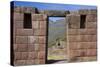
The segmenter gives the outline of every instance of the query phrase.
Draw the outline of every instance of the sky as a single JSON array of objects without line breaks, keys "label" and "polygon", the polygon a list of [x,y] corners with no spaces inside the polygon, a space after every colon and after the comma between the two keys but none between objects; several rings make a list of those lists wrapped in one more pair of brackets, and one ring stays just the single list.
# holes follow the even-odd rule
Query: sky
[{"label": "sky", "polygon": [[[72,11],[73,10],[86,9],[96,9],[98,7],[94,6],[84,5],[78,5],[68,4],[64,4],[50,3],[44,3],[36,2],[32,2],[18,1],[12,1],[14,2],[14,6],[20,6],[31,7],[35,7],[39,9],[40,10],[68,10]],[[59,19],[63,19],[60,17],[55,17],[57,18],[52,17],[48,18],[54,21],[58,20]]]}]

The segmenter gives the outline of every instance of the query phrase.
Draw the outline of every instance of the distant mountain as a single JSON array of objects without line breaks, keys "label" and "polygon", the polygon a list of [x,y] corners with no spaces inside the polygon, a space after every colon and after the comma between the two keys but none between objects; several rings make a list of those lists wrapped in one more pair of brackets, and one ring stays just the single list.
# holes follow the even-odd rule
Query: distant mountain
[{"label": "distant mountain", "polygon": [[49,23],[49,29],[48,27],[49,32],[48,37],[49,35],[48,40],[49,43],[53,42],[58,38],[64,38],[66,34],[66,24],[65,19],[59,19],[61,20],[56,20],[58,21],[54,22],[50,20]]}]

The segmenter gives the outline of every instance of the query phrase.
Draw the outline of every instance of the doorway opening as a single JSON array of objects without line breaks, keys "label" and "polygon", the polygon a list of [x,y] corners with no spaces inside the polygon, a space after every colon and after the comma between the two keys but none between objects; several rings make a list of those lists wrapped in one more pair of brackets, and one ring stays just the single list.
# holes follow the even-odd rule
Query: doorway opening
[{"label": "doorway opening", "polygon": [[65,19],[66,21],[65,17],[48,17],[48,37],[47,41],[48,39],[47,46],[47,64],[58,63],[64,63],[65,62],[66,64],[67,60],[66,56],[67,58],[66,53],[67,55],[66,51],[67,53],[66,48],[66,43],[67,45],[66,40],[66,23]]}]

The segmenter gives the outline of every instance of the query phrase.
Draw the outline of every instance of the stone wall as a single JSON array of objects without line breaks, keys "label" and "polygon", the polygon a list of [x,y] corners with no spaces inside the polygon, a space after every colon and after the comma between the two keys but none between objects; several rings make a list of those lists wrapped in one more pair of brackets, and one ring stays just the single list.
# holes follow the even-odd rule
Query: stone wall
[{"label": "stone wall", "polygon": [[[12,63],[13,61],[12,65],[22,65],[37,64],[45,64],[45,53],[46,55],[45,51],[46,47],[45,48],[46,40],[46,30],[47,30],[46,26],[47,22],[46,19],[47,21],[47,16],[43,14],[35,14],[35,10],[33,9],[34,10],[30,10],[33,8],[28,8],[16,7],[15,9],[14,7],[13,18],[13,23],[12,21],[13,25],[13,48],[12,47],[13,51],[12,55],[13,59],[12,57],[13,60]],[[32,27],[33,28],[29,29],[23,27],[24,25],[24,13],[31,13],[32,23]]]},{"label": "stone wall", "polygon": [[[67,15],[67,18],[66,16],[68,23],[68,34],[67,38],[68,36],[67,40],[69,49],[68,50],[69,54],[68,52],[69,57],[67,58],[69,58],[69,62],[80,61],[93,61],[97,59],[97,14],[96,10],[81,10],[77,13],[79,14],[71,14]],[[80,28],[80,21],[83,19],[79,18],[82,16],[80,15],[86,15],[85,24],[85,28]]]},{"label": "stone wall", "polygon": [[[35,8],[29,7],[12,7],[11,14],[11,65],[22,65],[39,64],[44,64],[46,63],[47,55],[46,57],[47,49],[47,38],[48,20],[47,20],[49,16],[61,16],[66,17],[66,26],[67,30],[66,35],[67,33],[66,49],[67,51],[65,52],[68,57],[68,61],[85,61],[96,60],[97,54],[97,15],[96,10],[81,10],[73,12],[67,11],[56,11],[52,10],[48,11],[39,11]],[[30,13],[31,15],[32,28],[26,29],[28,28],[24,28],[24,13]],[[81,18],[80,20],[81,15],[86,15],[85,28],[80,28],[80,24]]]}]

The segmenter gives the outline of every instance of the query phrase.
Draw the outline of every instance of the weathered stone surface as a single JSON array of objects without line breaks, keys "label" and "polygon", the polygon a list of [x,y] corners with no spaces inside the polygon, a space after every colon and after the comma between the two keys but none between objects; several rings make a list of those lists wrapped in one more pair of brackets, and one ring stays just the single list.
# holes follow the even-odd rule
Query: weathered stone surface
[{"label": "weathered stone surface", "polygon": [[76,29],[80,28],[80,15],[70,15],[72,14],[66,16],[69,17],[68,22],[68,26],[70,30],[71,28],[74,29],[72,28]]},{"label": "weathered stone surface", "polygon": [[16,29],[16,35],[21,36],[30,36],[34,34],[32,29]]},{"label": "weathered stone surface", "polygon": [[43,21],[47,20],[47,16],[44,14],[32,14],[32,21]]},{"label": "weathered stone surface", "polygon": [[47,23],[47,21],[40,21],[39,24],[40,24],[39,28],[42,29],[46,29]]},{"label": "weathered stone surface", "polygon": [[13,44],[14,51],[17,51],[18,49],[18,45],[17,44]]},{"label": "weathered stone surface", "polygon": [[[69,11],[52,11],[54,10],[46,11],[39,11],[40,14],[34,14],[35,12],[35,8],[27,7],[20,7],[13,10],[15,11],[13,15],[14,18],[13,23],[14,26],[13,35],[14,33],[13,37],[14,59],[14,65],[20,65],[37,64],[45,64],[46,55],[45,54],[46,50],[45,52],[46,48],[46,34],[47,26],[46,28],[48,17],[51,16],[61,16],[65,17],[66,15],[66,23],[68,23],[68,27],[69,27],[67,36],[68,38],[69,50],[67,51],[71,52],[67,55],[69,55],[69,57],[68,59],[76,61],[83,61],[96,60],[97,50],[97,42],[96,44],[97,38],[97,25],[97,14],[96,16],[97,11],[95,10],[82,10],[74,12],[71,12],[71,14],[69,14]],[[31,14],[32,18],[32,29],[23,29],[24,19],[24,13],[33,13]],[[80,15],[86,15],[86,25],[84,29],[80,29]],[[67,15],[68,14],[70,15]]]},{"label": "weathered stone surface", "polygon": [[16,36],[16,44],[27,44],[28,42],[28,37],[26,36]]},{"label": "weathered stone surface", "polygon": [[80,35],[96,35],[97,34],[97,30],[95,29],[80,29],[79,31]]},{"label": "weathered stone surface", "polygon": [[97,40],[97,39],[96,35],[80,35],[80,42],[96,42]]},{"label": "weathered stone surface", "polygon": [[24,16],[23,13],[15,13],[14,11],[14,21],[23,21],[24,20]]},{"label": "weathered stone surface", "polygon": [[79,42],[81,47],[81,49],[96,49],[97,47],[97,43],[95,42]]},{"label": "weathered stone surface", "polygon": [[97,54],[97,50],[95,49],[87,49],[86,55],[89,56],[96,56]]},{"label": "weathered stone surface", "polygon": [[45,51],[46,49],[46,44],[39,44],[39,51]]},{"label": "weathered stone surface", "polygon": [[20,12],[23,13],[33,13],[34,14],[35,13],[35,9],[37,8],[31,7],[20,7]]},{"label": "weathered stone surface", "polygon": [[33,32],[34,36],[45,36],[46,34],[46,30],[48,29],[44,28],[39,28],[41,29],[33,29]]},{"label": "weathered stone surface", "polygon": [[15,52],[14,55],[14,60],[19,60],[23,57],[20,56],[22,56],[21,53],[22,52]]},{"label": "weathered stone surface", "polygon": [[39,33],[39,29],[33,29],[34,36],[38,36],[40,32]]},{"label": "weathered stone surface", "polygon": [[39,44],[34,44],[35,48],[34,49],[35,51],[39,51],[40,50],[39,47],[40,47]]},{"label": "weathered stone surface", "polygon": [[97,28],[97,23],[95,22],[87,22],[86,24],[86,28],[95,28],[93,29]]},{"label": "weathered stone surface", "polygon": [[39,51],[38,54],[38,58],[41,59],[45,59],[45,51]]},{"label": "weathered stone surface", "polygon": [[28,52],[28,60],[33,60],[37,58],[37,53],[35,52]]},{"label": "weathered stone surface", "polygon": [[16,66],[19,65],[17,66],[22,65],[26,65],[26,60],[16,60],[15,62],[14,60],[14,65]]},{"label": "weathered stone surface", "polygon": [[72,49],[80,49],[81,47],[81,46],[79,42],[69,42],[69,48]]},{"label": "weathered stone surface", "polygon": [[35,48],[34,44],[28,44],[28,52],[31,52],[35,50]]},{"label": "weathered stone surface", "polygon": [[32,28],[34,29],[38,29],[39,27],[39,21],[32,21]]},{"label": "weathered stone surface", "polygon": [[79,29],[68,29],[68,34],[71,35],[78,35],[79,33]]},{"label": "weathered stone surface", "polygon": [[67,16],[65,15],[71,13],[68,11],[64,11],[52,10],[46,10],[42,11],[38,11],[42,14],[45,14],[49,16]]},{"label": "weathered stone surface", "polygon": [[90,15],[86,15],[86,22],[97,22],[97,14],[88,14]]},{"label": "weathered stone surface", "polygon": [[46,42],[46,37],[44,36],[39,36],[39,44],[45,44]]},{"label": "weathered stone surface", "polygon": [[28,65],[32,65],[33,63],[33,66],[35,62],[34,58],[33,61],[31,58],[30,60],[26,60],[26,64]]},{"label": "weathered stone surface", "polygon": [[38,36],[28,36],[28,43],[31,44],[38,43]]},{"label": "weathered stone surface", "polygon": [[41,36],[45,36],[46,34],[46,28],[40,28],[39,31],[38,35]]},{"label": "weathered stone surface", "polygon": [[39,64],[45,64],[45,60],[44,59],[40,59],[39,62]]},{"label": "weathered stone surface", "polygon": [[80,35],[69,35],[68,37],[68,41],[71,42],[79,42],[80,40]]},{"label": "weathered stone surface", "polygon": [[19,7],[15,6],[14,8],[14,12],[20,12],[21,11],[21,7]]},{"label": "weathered stone surface", "polygon": [[96,49],[97,47],[97,43],[95,42],[69,42],[70,46],[69,44],[70,49],[74,49],[72,50],[79,49]]},{"label": "weathered stone surface", "polygon": [[28,52],[21,52],[21,56],[22,54],[21,59],[22,60],[27,60],[28,56]]},{"label": "weathered stone surface", "polygon": [[23,21],[14,21],[13,26],[14,24],[14,29],[23,29]]},{"label": "weathered stone surface", "polygon": [[93,9],[89,10],[88,9],[84,10],[86,9],[81,9],[80,11],[79,9],[79,14],[83,15],[92,14],[97,14],[97,10]]},{"label": "weathered stone surface", "polygon": [[39,59],[36,58],[35,61],[34,65],[35,63],[36,65],[39,64]]},{"label": "weathered stone surface", "polygon": [[27,52],[28,50],[28,45],[26,44],[16,44],[17,46],[17,50],[15,51],[22,52]]}]

